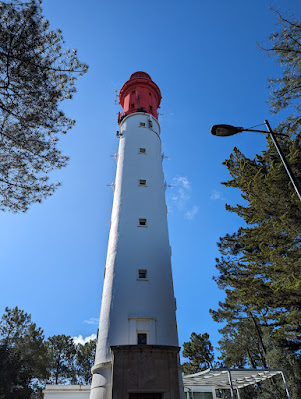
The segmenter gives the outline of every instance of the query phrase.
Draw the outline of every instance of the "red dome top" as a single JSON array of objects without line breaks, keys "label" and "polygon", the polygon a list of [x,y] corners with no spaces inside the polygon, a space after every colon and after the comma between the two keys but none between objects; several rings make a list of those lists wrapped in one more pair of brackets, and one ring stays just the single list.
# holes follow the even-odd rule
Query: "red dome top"
[{"label": "red dome top", "polygon": [[130,78],[131,79],[140,77],[150,79],[151,81],[151,79],[150,75],[142,71],[138,71],[138,72],[133,73]]},{"label": "red dome top", "polygon": [[159,108],[161,100],[161,93],[159,87],[152,81],[151,76],[141,70],[132,74],[130,78],[122,87],[119,95],[120,103],[123,108],[123,113],[119,114],[118,123],[120,122],[122,118],[129,114],[137,112],[145,112],[151,114],[158,119],[158,113],[157,109]]}]

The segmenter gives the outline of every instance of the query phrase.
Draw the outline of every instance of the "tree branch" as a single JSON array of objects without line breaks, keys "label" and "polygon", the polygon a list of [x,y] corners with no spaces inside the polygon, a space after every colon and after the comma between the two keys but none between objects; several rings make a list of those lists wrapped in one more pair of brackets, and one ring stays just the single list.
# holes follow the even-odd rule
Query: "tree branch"
[{"label": "tree branch", "polygon": [[[11,58],[15,59],[29,65],[35,66],[37,68],[58,72],[63,72],[80,73],[85,72],[85,69],[78,70],[74,69],[62,69],[49,67],[44,65],[45,66],[38,64],[34,63],[25,58],[17,57],[16,55],[12,55]],[[10,56],[6,53],[0,50],[0,55],[5,56],[3,57],[8,57]]]}]

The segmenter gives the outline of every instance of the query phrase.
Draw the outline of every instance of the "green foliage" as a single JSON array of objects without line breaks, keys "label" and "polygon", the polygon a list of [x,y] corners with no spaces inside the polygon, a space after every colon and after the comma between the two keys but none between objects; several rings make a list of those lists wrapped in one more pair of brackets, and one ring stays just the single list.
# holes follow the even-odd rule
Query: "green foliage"
[{"label": "green foliage", "polygon": [[[232,179],[225,183],[226,186],[239,188],[248,204],[234,206],[226,205],[227,210],[235,213],[244,219],[248,226],[240,228],[236,233],[221,238],[218,245],[222,256],[217,262],[217,268],[220,274],[216,279],[218,286],[226,291],[227,296],[225,302],[220,304],[220,309],[217,313],[213,312],[215,319],[220,320],[230,318],[234,310],[238,318],[251,312],[257,317],[273,328],[275,338],[284,339],[295,345],[300,342],[301,331],[301,219],[300,202],[290,183],[285,171],[279,159],[275,158],[275,150],[271,147],[254,159],[248,159],[235,148],[229,159],[225,161],[231,175]],[[290,162],[293,147],[294,160],[291,164],[301,165],[301,154],[300,139],[296,138],[292,141],[283,142],[282,146]],[[301,168],[295,169],[297,177],[301,178]]]},{"label": "green foliage", "polygon": [[1,209],[15,212],[26,211],[30,204],[41,201],[53,193],[59,184],[49,182],[48,173],[53,170],[62,168],[66,165],[68,158],[57,148],[58,134],[67,132],[73,125],[74,121],[66,116],[59,107],[60,103],[66,99],[71,99],[76,90],[75,85],[76,79],[87,71],[87,66],[78,61],[76,50],[64,49],[64,41],[60,30],[50,30],[48,21],[42,16],[41,1],[37,0],[0,1],[0,155],[0,205]]},{"label": "green foliage", "polygon": [[269,79],[270,97],[270,101],[272,112],[276,113],[281,110],[288,108],[293,111],[293,115],[290,116],[286,122],[286,125],[296,132],[300,130],[301,120],[300,112],[301,110],[301,92],[300,88],[301,82],[301,65],[300,61],[301,51],[301,22],[295,19],[290,20],[281,15],[278,11],[272,10],[278,15],[278,24],[281,29],[271,34],[270,39],[274,45],[269,49],[265,49],[269,54],[277,60],[282,67],[282,75],[277,78],[273,78]]},{"label": "green foliage", "polygon": [[92,379],[91,369],[94,363],[96,347],[96,339],[88,342],[83,345],[81,344],[75,344],[71,336],[67,336],[62,334],[49,337],[46,343],[48,348],[50,361],[49,375],[47,383],[56,384],[70,384],[68,383],[85,385],[90,384]]},{"label": "green foliage", "polygon": [[238,368],[245,368],[249,367],[254,368],[259,368],[266,367],[266,362],[264,348],[262,348],[260,337],[257,332],[254,324],[252,320],[247,318],[237,321],[233,320],[229,320],[224,328],[221,329],[222,338],[219,342],[220,357],[223,361],[225,367],[229,368],[233,367]]},{"label": "green foliage", "polygon": [[30,398],[36,389],[32,385],[33,378],[42,380],[47,377],[47,366],[48,362],[47,349],[45,345],[43,331],[39,328],[31,320],[31,316],[16,307],[13,309],[6,308],[0,322],[0,396],[6,399],[15,398],[21,398],[23,399]]},{"label": "green foliage", "polygon": [[50,337],[45,341],[42,329],[38,327],[31,320],[31,315],[16,307],[13,309],[6,308],[4,313],[0,321],[0,399],[42,399],[42,388],[44,388],[46,383],[55,384],[89,384],[91,381],[91,368],[94,362],[96,346],[96,340],[92,340],[84,345],[79,344],[75,345],[74,341],[70,336],[62,335],[57,335]]},{"label": "green foliage", "polygon": [[88,342],[83,345],[79,344],[77,346],[76,362],[77,378],[77,383],[82,384],[91,384],[92,378],[91,369],[94,364],[96,348],[96,339],[95,339]]},{"label": "green foliage", "polygon": [[76,379],[75,363],[74,362],[76,354],[76,347],[73,340],[71,336],[67,336],[63,334],[61,335],[56,335],[48,338],[47,344],[49,352],[49,356],[51,360],[50,365],[50,377],[48,378],[48,382],[56,384],[65,384],[70,382],[75,383]]},{"label": "green foliage", "polygon": [[212,345],[209,338],[209,334],[206,333],[202,334],[197,334],[193,332],[190,337],[190,341],[184,342],[183,347],[183,357],[188,358],[190,362],[187,362],[182,365],[184,370],[185,375],[189,374],[193,374],[213,367],[214,356],[213,349]]},{"label": "green foliage", "polygon": [[[232,179],[223,184],[240,189],[245,202],[236,206],[226,205],[227,210],[235,213],[244,219],[246,225],[234,233],[221,238],[218,244],[221,255],[216,264],[219,274],[215,279],[219,287],[225,291],[226,297],[224,301],[219,303],[219,310],[211,310],[214,320],[228,323],[221,331],[222,337],[220,342],[221,358],[226,366],[276,368],[286,368],[291,390],[296,398],[300,397],[301,376],[299,367],[301,342],[301,209],[299,200],[273,147],[268,141],[268,149],[253,159],[248,158],[235,148],[229,159],[225,161]],[[297,177],[301,179],[301,153],[300,138],[296,136],[293,140],[281,139],[281,145],[295,172]],[[271,398],[279,391],[279,398],[282,391],[281,382],[275,381],[271,387],[271,381],[261,384],[262,393],[260,397]]]},{"label": "green foliage", "polygon": [[[236,148],[225,162],[231,176],[230,180],[223,183],[226,187],[238,188],[244,201],[240,204],[232,205],[226,204],[226,209],[242,218],[245,223],[238,231],[221,238],[218,245],[221,256],[216,265],[219,274],[215,279],[220,289],[224,290],[226,295],[225,300],[219,303],[219,308],[211,311],[214,321],[227,323],[220,331],[222,335],[220,342],[221,359],[227,367],[285,368],[293,399],[301,398],[301,380],[300,363],[301,341],[301,209],[300,202],[272,142],[267,138],[267,149],[253,159],[248,158]],[[273,47],[268,51],[279,60],[283,68],[283,75],[277,79],[271,79],[270,84],[273,89],[271,96],[272,111],[277,112],[283,109],[293,109],[293,113],[276,130],[287,134],[292,138],[278,137],[282,149],[299,181],[301,181],[301,137],[300,133],[301,119],[301,24],[297,21],[290,22],[278,14],[282,30],[272,35]],[[248,393],[248,398],[258,398],[270,399],[285,396],[281,381],[274,379],[261,384]]]},{"label": "green foliage", "polygon": [[30,398],[32,390],[29,386],[30,382],[30,378],[28,378],[28,374],[26,369],[26,365],[22,364],[20,353],[12,348],[2,344],[0,344],[0,399],[21,398]]}]

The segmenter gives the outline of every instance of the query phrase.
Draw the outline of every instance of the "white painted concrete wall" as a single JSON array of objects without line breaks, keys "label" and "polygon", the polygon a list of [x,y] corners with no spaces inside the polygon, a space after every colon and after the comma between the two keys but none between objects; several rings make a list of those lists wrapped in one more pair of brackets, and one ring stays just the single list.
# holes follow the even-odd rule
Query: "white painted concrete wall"
[{"label": "white painted concrete wall", "polygon": [[[148,344],[178,346],[178,341],[175,310],[175,302],[171,266],[171,251],[169,241],[167,222],[167,209],[165,201],[165,188],[161,152],[160,127],[157,120],[152,116],[144,113],[136,113],[128,116],[121,122],[120,129],[121,135],[118,156],[114,195],[101,309],[96,357],[94,370],[99,369],[93,377],[92,387],[103,386],[101,390],[92,390],[91,398],[107,399],[105,386],[110,387],[110,367],[102,368],[102,364],[111,361],[110,346],[131,344],[135,343],[137,331],[148,332]],[[147,281],[138,280],[138,269],[147,269]],[[139,218],[147,218],[147,227],[138,227]],[[139,186],[139,179],[146,179],[146,186]],[[146,154],[139,153],[140,148],[146,148]],[[141,127],[140,123],[145,123],[145,127]]]},{"label": "white painted concrete wall", "polygon": [[43,391],[44,395],[44,399],[89,399],[90,391],[90,386],[76,385],[46,385],[46,389]]},{"label": "white painted concrete wall", "polygon": [[[44,399],[89,399],[90,391],[90,386],[70,385],[46,385],[46,389],[44,391]],[[198,395],[195,393],[204,392],[212,392],[212,398],[216,399],[215,388],[208,386],[187,386],[184,390],[186,399],[191,399],[191,398],[195,399]]]}]

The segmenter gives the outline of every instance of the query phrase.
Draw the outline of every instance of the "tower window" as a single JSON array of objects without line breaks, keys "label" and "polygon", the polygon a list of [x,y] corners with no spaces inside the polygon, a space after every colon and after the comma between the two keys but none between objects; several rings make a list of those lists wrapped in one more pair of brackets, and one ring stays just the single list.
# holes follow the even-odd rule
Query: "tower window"
[{"label": "tower window", "polygon": [[142,186],[146,186],[146,180],[144,179],[140,179],[139,181],[139,185]]},{"label": "tower window", "polygon": [[139,218],[139,226],[147,226],[147,219],[143,218]]},{"label": "tower window", "polygon": [[147,345],[147,333],[137,333],[137,344],[140,345]]},{"label": "tower window", "polygon": [[141,279],[146,279],[147,277],[147,270],[143,269],[139,269],[138,272],[138,278]]},{"label": "tower window", "polygon": [[140,122],[140,127],[145,127],[146,125],[144,122]]},{"label": "tower window", "polygon": [[149,92],[150,97],[151,96],[151,92]]},{"label": "tower window", "polygon": [[151,112],[152,110],[152,106],[150,104],[149,109]]},{"label": "tower window", "polygon": [[144,148],[140,148],[139,151],[139,153],[144,153],[145,154],[146,153],[146,149]]},{"label": "tower window", "polygon": [[135,108],[135,104],[131,104],[131,108],[134,109]]},{"label": "tower window", "polygon": [[135,90],[134,91],[133,89],[132,94],[135,94]]}]

